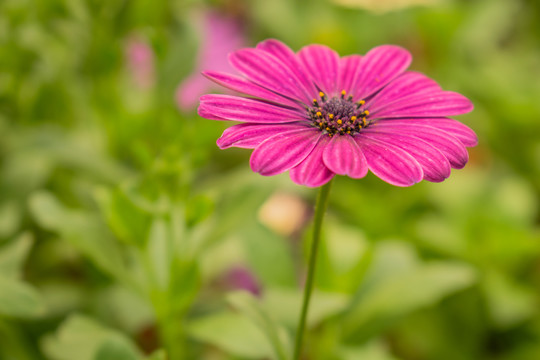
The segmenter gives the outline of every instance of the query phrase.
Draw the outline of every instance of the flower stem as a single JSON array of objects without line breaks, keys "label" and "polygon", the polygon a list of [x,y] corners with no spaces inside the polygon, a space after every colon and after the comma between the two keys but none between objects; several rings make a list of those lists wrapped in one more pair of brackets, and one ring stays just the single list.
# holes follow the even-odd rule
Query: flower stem
[{"label": "flower stem", "polygon": [[300,359],[305,328],[309,305],[312,292],[319,244],[321,232],[322,222],[327,205],[328,195],[330,191],[332,181],[330,181],[320,188],[317,199],[315,209],[313,237],[308,267],[308,271],[304,291],[302,308],[298,327],[296,337],[293,359],[297,360]]}]

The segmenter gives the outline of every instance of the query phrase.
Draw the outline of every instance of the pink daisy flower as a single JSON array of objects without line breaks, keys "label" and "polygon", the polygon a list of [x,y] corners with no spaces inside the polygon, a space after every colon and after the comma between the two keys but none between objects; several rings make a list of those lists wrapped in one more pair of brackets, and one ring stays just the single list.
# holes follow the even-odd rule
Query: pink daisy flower
[{"label": "pink daisy flower", "polygon": [[296,53],[279,41],[268,40],[258,44],[256,48],[241,49],[229,55],[229,62],[243,77],[220,72],[207,71],[202,73],[208,78],[225,87],[248,96],[218,95],[203,95],[200,100],[199,115],[208,119],[237,121],[241,123],[226,129],[217,142],[219,148],[237,147],[254,149],[250,161],[252,170],[266,176],[270,176],[289,171],[291,179],[298,184],[315,187],[325,184],[337,174],[357,178],[363,178],[369,170],[384,181],[397,186],[410,186],[424,179],[433,182],[441,182],[449,176],[452,168],[462,168],[468,160],[467,147],[477,145],[477,137],[473,131],[459,122],[448,117],[471,112],[474,106],[467,98],[455,92],[443,91],[436,82],[418,72],[406,71],[412,59],[410,53],[401,47],[388,45],[376,47],[363,56],[352,55],[341,58],[335,51],[323,45],[308,45]]}]

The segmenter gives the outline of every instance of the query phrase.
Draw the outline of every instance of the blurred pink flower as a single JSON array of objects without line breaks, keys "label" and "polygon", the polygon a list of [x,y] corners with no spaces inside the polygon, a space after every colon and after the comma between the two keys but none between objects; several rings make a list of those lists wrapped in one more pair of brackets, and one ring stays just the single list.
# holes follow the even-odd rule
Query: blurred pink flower
[{"label": "blurred pink flower", "polygon": [[126,55],[128,68],[133,80],[134,80],[136,86],[142,89],[147,89],[153,86],[155,82],[155,74],[154,53],[150,45],[143,40],[137,37],[133,37],[128,40],[126,48]]},{"label": "blurred pink flower", "polygon": [[244,77],[206,70],[205,75],[217,83],[250,97],[223,95],[205,95],[200,98],[199,116],[215,120],[229,120],[243,122],[226,129],[217,143],[220,148],[237,147],[254,149],[250,162],[252,170],[266,176],[270,176],[289,171],[291,179],[298,184],[315,187],[325,184],[337,174],[357,178],[363,178],[369,170],[384,181],[396,186],[410,186],[422,180],[440,182],[448,177],[452,168],[463,168],[469,159],[466,147],[476,146],[477,136],[468,127],[448,117],[471,112],[474,106],[467,98],[455,92],[445,91],[433,80],[418,72],[406,71],[412,60],[410,53],[401,47],[389,45],[376,47],[363,56],[353,55],[340,58],[335,51],[323,45],[308,45],[296,53],[279,41],[267,40],[252,48],[242,49],[231,54],[230,62]]},{"label": "blurred pink flower", "polygon": [[176,92],[176,97],[177,103],[180,109],[186,111],[192,110],[197,106],[200,96],[215,86],[213,83],[200,74],[202,70],[224,71],[229,72],[234,71],[227,60],[229,53],[244,46],[245,40],[240,24],[235,20],[224,15],[211,11],[204,13],[203,25],[201,31],[201,39],[196,60],[196,65],[193,71],[179,86]]},{"label": "blurred pink flower", "polygon": [[227,287],[234,290],[245,290],[255,295],[260,295],[261,291],[260,285],[255,278],[254,274],[250,270],[245,267],[237,266],[230,269],[226,276]]}]

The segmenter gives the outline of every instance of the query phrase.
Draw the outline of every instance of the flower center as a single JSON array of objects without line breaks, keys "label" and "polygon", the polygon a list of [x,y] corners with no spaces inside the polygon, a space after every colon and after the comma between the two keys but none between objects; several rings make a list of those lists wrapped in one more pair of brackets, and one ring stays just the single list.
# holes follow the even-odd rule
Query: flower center
[{"label": "flower center", "polygon": [[343,90],[340,97],[333,97],[329,99],[323,92],[319,92],[319,99],[313,99],[313,106],[308,109],[308,114],[314,125],[330,136],[337,134],[341,135],[358,133],[361,129],[369,125],[367,118],[369,115],[369,111],[363,108],[364,100],[353,102],[351,95],[347,96],[345,90]]}]

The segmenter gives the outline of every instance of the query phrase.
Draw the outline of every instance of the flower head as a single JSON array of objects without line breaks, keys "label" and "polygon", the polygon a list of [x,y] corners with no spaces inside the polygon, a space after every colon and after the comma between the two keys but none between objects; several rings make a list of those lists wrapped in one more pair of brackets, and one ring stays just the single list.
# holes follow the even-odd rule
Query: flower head
[{"label": "flower head", "polygon": [[208,70],[204,75],[219,84],[247,96],[205,95],[200,98],[199,115],[208,119],[237,121],[242,123],[226,129],[217,142],[220,148],[237,147],[254,149],[250,162],[252,170],[267,176],[289,171],[291,179],[298,184],[315,187],[325,184],[336,174],[357,178],[363,178],[369,170],[384,181],[397,186],[410,186],[424,179],[438,183],[448,177],[452,168],[462,168],[468,160],[467,146],[474,146],[478,142],[475,133],[464,125],[448,117],[471,112],[474,106],[467,98],[455,92],[443,91],[437,83],[419,72],[407,71],[412,56],[402,47],[387,45],[376,47],[363,56],[353,55],[340,58],[336,52],[323,45],[309,45],[295,53],[280,41],[267,40],[252,48],[240,49],[229,56],[230,63],[243,77]]}]

